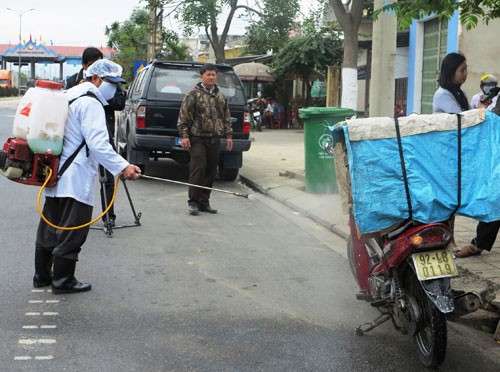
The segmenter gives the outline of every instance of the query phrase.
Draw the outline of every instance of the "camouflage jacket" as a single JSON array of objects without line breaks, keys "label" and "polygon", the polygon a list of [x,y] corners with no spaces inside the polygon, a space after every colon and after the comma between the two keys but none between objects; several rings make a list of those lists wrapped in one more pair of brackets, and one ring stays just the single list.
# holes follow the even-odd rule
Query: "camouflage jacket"
[{"label": "camouflage jacket", "polygon": [[231,117],[228,103],[225,97],[219,90],[216,85],[212,93],[208,92],[199,82],[193,89],[186,94],[181,106],[177,125],[180,136],[184,138],[192,136],[199,137],[218,137],[231,138],[232,134]]}]

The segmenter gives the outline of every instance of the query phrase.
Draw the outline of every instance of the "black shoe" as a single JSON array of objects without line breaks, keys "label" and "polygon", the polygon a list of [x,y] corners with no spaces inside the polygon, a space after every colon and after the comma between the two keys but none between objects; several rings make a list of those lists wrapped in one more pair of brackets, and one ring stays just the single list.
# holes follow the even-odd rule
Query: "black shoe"
[{"label": "black shoe", "polygon": [[49,286],[52,284],[52,280],[44,281],[37,280],[35,275],[35,277],[33,279],[33,287],[36,288],[40,288],[44,287]]},{"label": "black shoe", "polygon": [[84,283],[80,282],[74,277],[69,280],[64,281],[61,285],[55,285],[53,280],[52,285],[52,293],[55,294],[78,293],[80,292],[91,291],[91,283]]},{"label": "black shoe", "polygon": [[217,213],[217,210],[212,208],[208,205],[200,205],[199,207],[199,211],[208,213],[215,214]]},{"label": "black shoe", "polygon": [[200,210],[198,206],[193,204],[194,205],[189,205],[189,213],[192,215],[198,215]]},{"label": "black shoe", "polygon": [[76,261],[70,260],[55,256],[54,259],[53,275],[52,284],[52,294],[76,293],[83,292],[91,290],[91,284],[87,283],[82,283],[77,280],[74,276],[76,265]]}]

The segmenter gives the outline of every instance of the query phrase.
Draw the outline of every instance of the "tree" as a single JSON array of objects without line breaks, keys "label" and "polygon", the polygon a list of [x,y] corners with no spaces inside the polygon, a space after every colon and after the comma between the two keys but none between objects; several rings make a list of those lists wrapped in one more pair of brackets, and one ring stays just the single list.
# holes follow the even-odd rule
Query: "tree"
[{"label": "tree", "polygon": [[[338,0],[328,0],[343,31],[344,37],[344,41],[343,45],[344,51],[342,67],[342,91],[341,106],[347,108],[356,109],[357,105],[357,69],[358,47],[358,33],[364,9],[373,1],[352,0],[354,1]],[[343,2],[349,3],[349,5],[344,6]],[[344,88],[349,87],[349,90]]]},{"label": "tree", "polygon": [[[126,81],[132,81],[133,77],[133,71],[134,61],[146,61],[148,39],[151,27],[148,11],[145,9],[136,8],[132,13],[130,19],[122,23],[116,22],[112,23],[110,27],[106,26],[105,33],[108,38],[107,46],[114,48],[118,51],[116,60],[124,67],[123,76]],[[178,36],[174,31],[162,29],[160,38],[162,45],[161,51],[154,57],[163,59],[184,60],[190,59],[188,52],[188,46],[179,42]]]},{"label": "tree", "polygon": [[310,104],[311,75],[318,71],[325,74],[328,66],[340,64],[342,57],[341,41],[338,32],[331,28],[322,28],[314,31],[305,29],[303,36],[291,38],[278,53],[272,65],[274,73],[277,75],[278,81],[282,81],[293,76],[300,77],[305,84],[306,94],[306,105]]},{"label": "tree", "polygon": [[[183,30],[186,35],[194,35],[200,27],[204,30],[214,51],[216,62],[221,63],[225,61],[225,54],[224,50],[230,27],[234,17],[238,10],[245,10],[258,13],[258,11],[244,4],[239,4],[239,0],[186,0],[182,1],[174,0],[153,0],[165,6],[170,5],[174,7],[174,18],[183,24]],[[229,8],[229,12],[225,21],[223,29],[219,34],[218,23],[218,19],[223,10]]]},{"label": "tree", "polygon": [[110,27],[106,26],[105,34],[108,38],[107,46],[114,48],[119,52],[115,60],[124,67],[123,78],[127,81],[132,81],[133,77],[133,67],[135,61],[142,61],[146,60],[146,52],[149,29],[148,22],[149,22],[147,10],[136,8],[129,19],[120,24],[119,22],[113,22]]},{"label": "tree", "polygon": [[398,18],[398,22],[401,28],[405,28],[411,24],[414,19],[420,19],[434,13],[442,20],[446,20],[452,17],[455,11],[460,10],[460,19],[462,24],[469,30],[476,26],[481,18],[485,24],[492,20],[500,17],[500,2],[497,0],[464,0],[460,1],[456,0],[398,0],[397,2],[386,4],[382,9],[375,12],[375,17],[383,11],[394,10]]},{"label": "tree", "polygon": [[263,0],[262,5],[262,9],[260,9],[260,19],[250,24],[249,29],[245,37],[246,47],[245,49],[247,54],[264,54],[271,49],[275,54],[288,40],[290,31],[295,25],[295,20],[299,6],[298,0]]}]

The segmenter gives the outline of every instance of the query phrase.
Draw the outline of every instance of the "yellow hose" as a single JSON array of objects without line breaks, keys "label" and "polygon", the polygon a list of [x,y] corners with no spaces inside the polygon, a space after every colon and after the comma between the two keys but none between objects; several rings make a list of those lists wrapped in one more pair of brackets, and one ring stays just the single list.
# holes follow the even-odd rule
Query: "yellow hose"
[{"label": "yellow hose", "polygon": [[44,221],[50,226],[56,229],[63,230],[75,230],[89,226],[101,219],[109,210],[113,204],[116,196],[117,188],[120,176],[117,177],[115,184],[113,195],[111,201],[106,209],[97,217],[89,222],[79,226],[69,227],[57,226],[53,224],[44,216],[41,208],[40,203],[41,196],[46,185],[49,181],[51,179],[52,171],[51,167],[47,167],[49,173],[38,194],[37,202],[37,206],[39,214]]}]

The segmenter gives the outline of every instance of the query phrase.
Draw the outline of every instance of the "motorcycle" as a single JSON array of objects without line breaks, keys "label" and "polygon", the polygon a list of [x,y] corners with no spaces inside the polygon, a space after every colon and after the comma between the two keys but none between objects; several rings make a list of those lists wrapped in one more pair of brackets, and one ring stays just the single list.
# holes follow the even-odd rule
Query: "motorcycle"
[{"label": "motorcycle", "polygon": [[251,119],[253,123],[252,127],[256,129],[259,132],[263,131],[262,130],[262,115],[260,109],[260,104],[259,99],[254,98],[247,101],[250,107],[251,117]]},{"label": "motorcycle", "polygon": [[391,232],[368,238],[360,238],[353,215],[349,217],[350,235],[347,240],[347,250],[350,267],[360,289],[356,297],[367,302],[381,313],[373,322],[360,325],[356,330],[356,335],[362,335],[390,320],[397,330],[414,338],[419,359],[427,367],[435,368],[441,364],[445,357],[447,345],[447,316],[456,310],[464,313],[478,310],[481,298],[475,293],[451,290],[450,279],[458,274],[453,255],[446,248],[452,237],[452,233],[447,223],[439,223],[421,224],[410,221],[403,224]]}]

